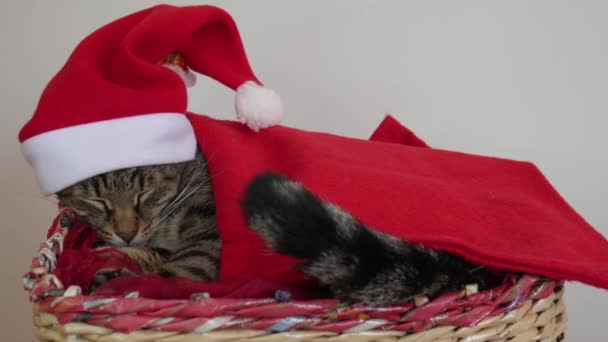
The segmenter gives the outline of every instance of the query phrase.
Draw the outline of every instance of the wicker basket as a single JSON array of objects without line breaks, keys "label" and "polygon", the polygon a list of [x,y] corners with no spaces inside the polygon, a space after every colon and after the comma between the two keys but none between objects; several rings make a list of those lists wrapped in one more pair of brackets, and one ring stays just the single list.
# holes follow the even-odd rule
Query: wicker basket
[{"label": "wicker basket", "polygon": [[538,278],[533,276],[509,276],[502,285],[491,290],[475,293],[458,292],[448,293],[430,301],[414,302],[388,307],[372,307],[360,304],[347,304],[331,299],[303,301],[286,301],[273,298],[249,300],[195,296],[189,300],[161,300],[138,297],[137,292],[121,297],[83,296],[79,287],[61,283],[52,273],[57,256],[61,253],[63,237],[68,230],[59,218],[49,233],[50,239],[41,245],[38,257],[33,260],[32,267],[23,280],[34,304],[34,324],[37,330],[36,337],[42,341],[300,341],[562,341],[567,321],[563,300],[563,282]]}]

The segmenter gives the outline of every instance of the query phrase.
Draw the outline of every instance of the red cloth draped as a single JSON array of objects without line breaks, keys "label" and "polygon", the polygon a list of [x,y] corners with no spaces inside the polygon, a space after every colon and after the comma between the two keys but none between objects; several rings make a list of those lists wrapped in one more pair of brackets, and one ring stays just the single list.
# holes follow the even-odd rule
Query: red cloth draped
[{"label": "red cloth draped", "polygon": [[[319,295],[304,276],[295,270],[298,260],[268,251],[261,240],[246,227],[239,205],[246,185],[259,172],[273,170],[301,182],[323,198],[338,204],[373,228],[407,240],[460,255],[473,262],[499,269],[542,275],[558,279],[575,280],[608,289],[608,242],[579,216],[561,197],[537,169],[530,163],[432,149],[412,132],[389,115],[368,141],[277,126],[255,134],[239,124],[191,114],[190,118],[209,164],[216,199],[218,227],[223,243],[220,281],[212,283],[185,279],[164,279],[156,275],[146,275],[112,280],[97,290],[101,294],[119,294],[138,290],[142,296],[154,298],[187,298],[192,293],[206,292],[215,297],[270,297],[277,289],[290,291],[294,298],[308,298]],[[94,231],[77,222],[67,235],[55,274],[66,284],[74,284],[86,289],[99,269],[126,268],[137,274],[141,273],[136,264],[115,249],[93,250]]]},{"label": "red cloth draped", "polygon": [[207,158],[216,199],[218,228],[223,242],[221,279],[249,278],[256,275],[284,282],[300,282],[303,276],[293,270],[297,260],[267,251],[261,239],[247,228],[239,204],[250,181],[259,173],[272,170],[302,183],[315,194],[344,208],[370,227],[406,240],[460,255],[472,262],[499,269],[536,274],[558,279],[575,280],[608,289],[608,241],[573,210],[532,163],[426,148],[424,142],[392,118],[387,118],[374,135],[375,142],[278,126],[255,133],[236,122],[216,120],[202,115],[188,114],[198,141]]}]

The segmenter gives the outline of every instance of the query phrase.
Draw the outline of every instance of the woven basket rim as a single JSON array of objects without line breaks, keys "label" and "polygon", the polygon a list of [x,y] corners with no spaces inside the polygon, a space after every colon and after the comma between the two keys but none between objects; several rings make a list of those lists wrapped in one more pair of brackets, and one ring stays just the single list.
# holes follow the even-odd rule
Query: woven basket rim
[{"label": "woven basket rim", "polygon": [[[34,306],[34,323],[37,328],[37,337],[42,341],[118,341],[215,341],[234,340],[243,341],[247,340],[256,341],[332,341],[337,339],[349,341],[455,341],[495,341],[499,340],[528,341],[561,341],[564,337],[567,319],[562,297],[564,288],[556,289],[554,293],[544,299],[536,300],[526,300],[521,307],[498,315],[488,317],[471,327],[441,326],[431,326],[419,332],[408,332],[392,330],[374,330],[364,329],[347,331],[313,330],[304,331],[300,330],[273,331],[263,329],[232,327],[225,329],[205,329],[205,323],[193,329],[165,329],[164,323],[154,327],[125,331],[116,330],[116,324],[98,324],[82,321],[60,323],[57,313],[40,312],[38,302]],[[125,317],[105,317],[105,323],[113,322],[120,324]],[[170,324],[170,318],[163,319]]]}]

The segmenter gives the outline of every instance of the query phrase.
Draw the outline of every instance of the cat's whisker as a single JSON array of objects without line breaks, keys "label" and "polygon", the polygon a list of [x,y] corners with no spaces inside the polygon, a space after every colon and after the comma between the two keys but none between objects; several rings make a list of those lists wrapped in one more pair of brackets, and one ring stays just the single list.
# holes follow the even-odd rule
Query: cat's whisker
[{"label": "cat's whisker", "polygon": [[209,176],[209,179],[207,181],[209,182],[216,177],[226,172],[225,170],[221,170],[217,172],[216,171],[214,175],[210,174]]},{"label": "cat's whisker", "polygon": [[[200,170],[206,167],[206,163],[203,158],[199,159],[195,168],[190,177],[183,188],[177,196],[173,199],[174,200],[162,209],[159,215],[164,219],[179,207],[179,205],[183,203],[185,199],[191,196],[195,192],[207,185],[210,180],[206,180],[202,183],[198,182],[197,188],[191,189],[192,184],[196,181],[199,175]],[[191,193],[187,192],[190,191]]]},{"label": "cat's whisker", "polygon": [[181,204],[186,197],[187,199],[187,195],[184,195],[184,194],[186,190],[185,190],[179,194],[171,203],[161,210],[160,215],[163,217],[172,212],[176,209],[179,204],[180,202]]},{"label": "cat's whisker", "polygon": [[184,201],[195,193],[200,190],[202,190],[202,187],[197,187],[191,189],[184,195],[178,200],[172,203],[171,207],[167,210],[168,212],[169,213],[170,213],[179,207]]},{"label": "cat's whisker", "polygon": [[161,210],[160,215],[163,215],[165,211],[172,211],[173,209],[174,204],[179,201],[183,197],[184,193],[188,190],[196,178],[197,173],[196,170],[200,165],[201,162],[199,161],[195,169],[195,170],[190,177],[183,188],[173,200],[173,201],[168,204]]},{"label": "cat's whisker", "polygon": [[193,188],[183,190],[185,191],[189,191],[179,198],[180,199],[175,200],[167,207],[168,209],[161,211],[161,216],[157,222],[159,223],[163,221],[175,211],[183,202],[194,194],[204,189],[204,183]]},{"label": "cat's whisker", "polygon": [[215,152],[210,155],[212,156],[208,156],[210,157],[204,161],[206,164],[207,166],[213,158],[219,153]]}]

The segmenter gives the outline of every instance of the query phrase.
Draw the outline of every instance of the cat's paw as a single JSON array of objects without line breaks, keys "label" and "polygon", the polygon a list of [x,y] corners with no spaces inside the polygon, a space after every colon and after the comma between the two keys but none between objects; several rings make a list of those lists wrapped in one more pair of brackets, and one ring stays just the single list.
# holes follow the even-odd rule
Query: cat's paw
[{"label": "cat's paw", "polygon": [[103,269],[97,272],[93,280],[89,286],[88,290],[89,294],[94,294],[96,290],[104,284],[113,279],[120,277],[131,277],[135,276],[135,273],[127,269],[124,268],[120,269]]}]

